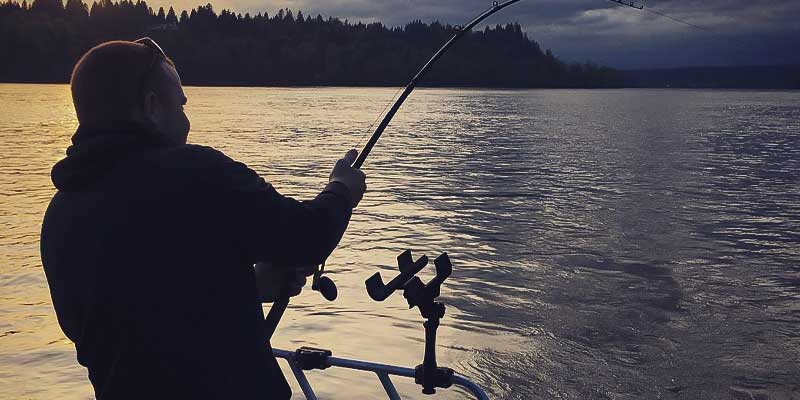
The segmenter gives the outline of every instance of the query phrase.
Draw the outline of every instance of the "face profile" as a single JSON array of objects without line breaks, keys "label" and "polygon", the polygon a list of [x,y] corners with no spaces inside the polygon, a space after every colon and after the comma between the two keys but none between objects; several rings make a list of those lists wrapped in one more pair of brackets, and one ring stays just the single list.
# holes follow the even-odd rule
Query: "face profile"
[{"label": "face profile", "polygon": [[185,144],[190,130],[190,123],[184,111],[184,106],[188,100],[182,88],[180,77],[175,67],[166,62],[161,61],[155,68],[155,76],[153,86],[145,91],[142,108],[144,118],[147,124],[153,126],[155,131],[171,144]]},{"label": "face profile", "polygon": [[[70,83],[73,101],[79,124],[84,130],[97,132],[124,129],[141,126],[141,135],[151,137],[155,135],[158,141],[173,145],[186,144],[190,124],[183,110],[187,98],[182,88],[181,79],[174,63],[152,39],[143,38],[133,42],[117,41],[103,43],[89,50],[76,64],[73,70]],[[120,77],[132,77],[127,80]]]}]

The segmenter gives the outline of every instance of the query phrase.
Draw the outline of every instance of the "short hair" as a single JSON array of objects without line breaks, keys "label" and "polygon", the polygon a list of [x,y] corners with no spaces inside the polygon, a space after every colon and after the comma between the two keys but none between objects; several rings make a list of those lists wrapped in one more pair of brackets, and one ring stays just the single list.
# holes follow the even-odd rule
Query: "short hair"
[{"label": "short hair", "polygon": [[[94,125],[112,123],[129,122],[133,111],[142,104],[142,90],[143,80],[147,77],[146,87],[153,88],[152,84],[160,78],[159,74],[148,71],[154,56],[154,50],[143,44],[125,41],[111,41],[97,45],[84,54],[74,66],[70,82],[73,101],[79,123],[83,125]],[[163,61],[174,67],[174,63],[168,58],[161,57]],[[148,72],[152,75],[145,77]]]}]

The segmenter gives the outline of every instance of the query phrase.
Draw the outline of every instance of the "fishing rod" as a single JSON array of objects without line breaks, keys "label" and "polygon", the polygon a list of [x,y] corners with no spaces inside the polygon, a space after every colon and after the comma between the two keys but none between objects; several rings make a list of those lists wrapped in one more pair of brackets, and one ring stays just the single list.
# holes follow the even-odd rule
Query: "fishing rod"
[{"label": "fishing rod", "polygon": [[[427,73],[430,69],[454,43],[471,31],[475,26],[499,11],[520,1],[521,0],[508,0],[502,3],[494,0],[489,8],[463,26],[456,25],[454,28],[456,32],[423,66],[412,79],[384,117],[358,156],[353,165],[354,168],[360,169],[392,119],[419,82]],[[266,318],[266,326],[268,338],[271,338],[289,303],[289,296],[281,295],[273,304]],[[312,289],[320,291],[323,296],[330,301],[336,298],[337,290],[335,285],[331,279],[323,276],[324,270],[324,261],[314,274],[312,282]]]},{"label": "fishing rod", "polygon": [[455,26],[456,33],[442,46],[410,81],[403,92],[385,116],[359,155],[352,167],[360,169],[373,148],[380,138],[383,132],[406,99],[415,88],[420,80],[425,76],[428,71],[449,48],[473,28],[481,22],[497,12],[521,0],[509,0],[503,3],[494,0],[491,7],[481,14],[463,26]]},{"label": "fishing rod", "polygon": [[707,28],[700,26],[679,18],[654,10],[649,7],[645,8],[643,4],[636,5],[633,1],[628,2],[623,0],[607,0],[620,5],[647,12],[667,18],[682,24],[702,30],[707,32],[716,34],[716,32]]},{"label": "fishing rod", "polygon": [[608,1],[636,9],[641,10],[644,8],[644,5],[637,5],[632,1],[628,2],[621,0],[608,0]]}]

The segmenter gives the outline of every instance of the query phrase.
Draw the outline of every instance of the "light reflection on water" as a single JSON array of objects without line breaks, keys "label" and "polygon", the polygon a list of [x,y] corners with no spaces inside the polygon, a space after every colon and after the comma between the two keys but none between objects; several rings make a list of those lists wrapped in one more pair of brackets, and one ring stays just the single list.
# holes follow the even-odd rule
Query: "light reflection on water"
[{"label": "light reflection on water", "polygon": [[[369,192],[355,214],[348,233],[327,266],[340,289],[340,299],[331,304],[309,290],[294,301],[277,334],[275,346],[289,348],[305,345],[331,348],[336,355],[413,366],[422,359],[422,328],[417,310],[409,310],[400,295],[378,304],[367,297],[362,281],[379,268],[391,275],[395,256],[406,247],[430,257],[447,250],[456,267],[442,294],[449,310],[440,329],[440,361],[483,384],[495,398],[619,398],[723,399],[765,395],[775,399],[800,397],[800,265],[800,92],[658,91],[502,91],[437,89],[415,91],[367,162]],[[38,255],[38,234],[42,213],[53,191],[48,168],[60,157],[75,126],[67,86],[0,85],[2,151],[0,190],[0,398],[88,398],[92,392],[70,346],[56,325]],[[321,188],[334,161],[356,142],[393,94],[393,89],[316,88],[298,89],[187,88],[193,142],[214,146],[256,169],[285,194],[306,198]],[[330,371],[309,374],[320,394],[328,398],[379,398],[380,386],[373,376]],[[405,384],[405,392],[419,398],[418,389]]]}]

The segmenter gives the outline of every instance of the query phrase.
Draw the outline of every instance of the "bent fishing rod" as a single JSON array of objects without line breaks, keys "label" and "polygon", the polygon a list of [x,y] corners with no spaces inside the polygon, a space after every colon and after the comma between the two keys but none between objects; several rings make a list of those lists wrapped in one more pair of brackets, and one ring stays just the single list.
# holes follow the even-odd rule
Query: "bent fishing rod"
[{"label": "bent fishing rod", "polygon": [[[360,169],[394,116],[417,85],[430,69],[454,43],[463,37],[481,22],[503,9],[516,3],[521,0],[508,0],[502,3],[493,0],[492,6],[463,26],[454,25],[455,34],[428,60],[417,74],[411,80],[386,114],[358,156],[353,165],[354,168]],[[337,297],[337,288],[331,279],[323,276],[324,270],[324,262],[313,274],[312,289],[319,291],[327,300],[332,301]],[[271,338],[289,303],[289,296],[284,295],[274,302],[266,318],[266,326],[268,338]]]}]

